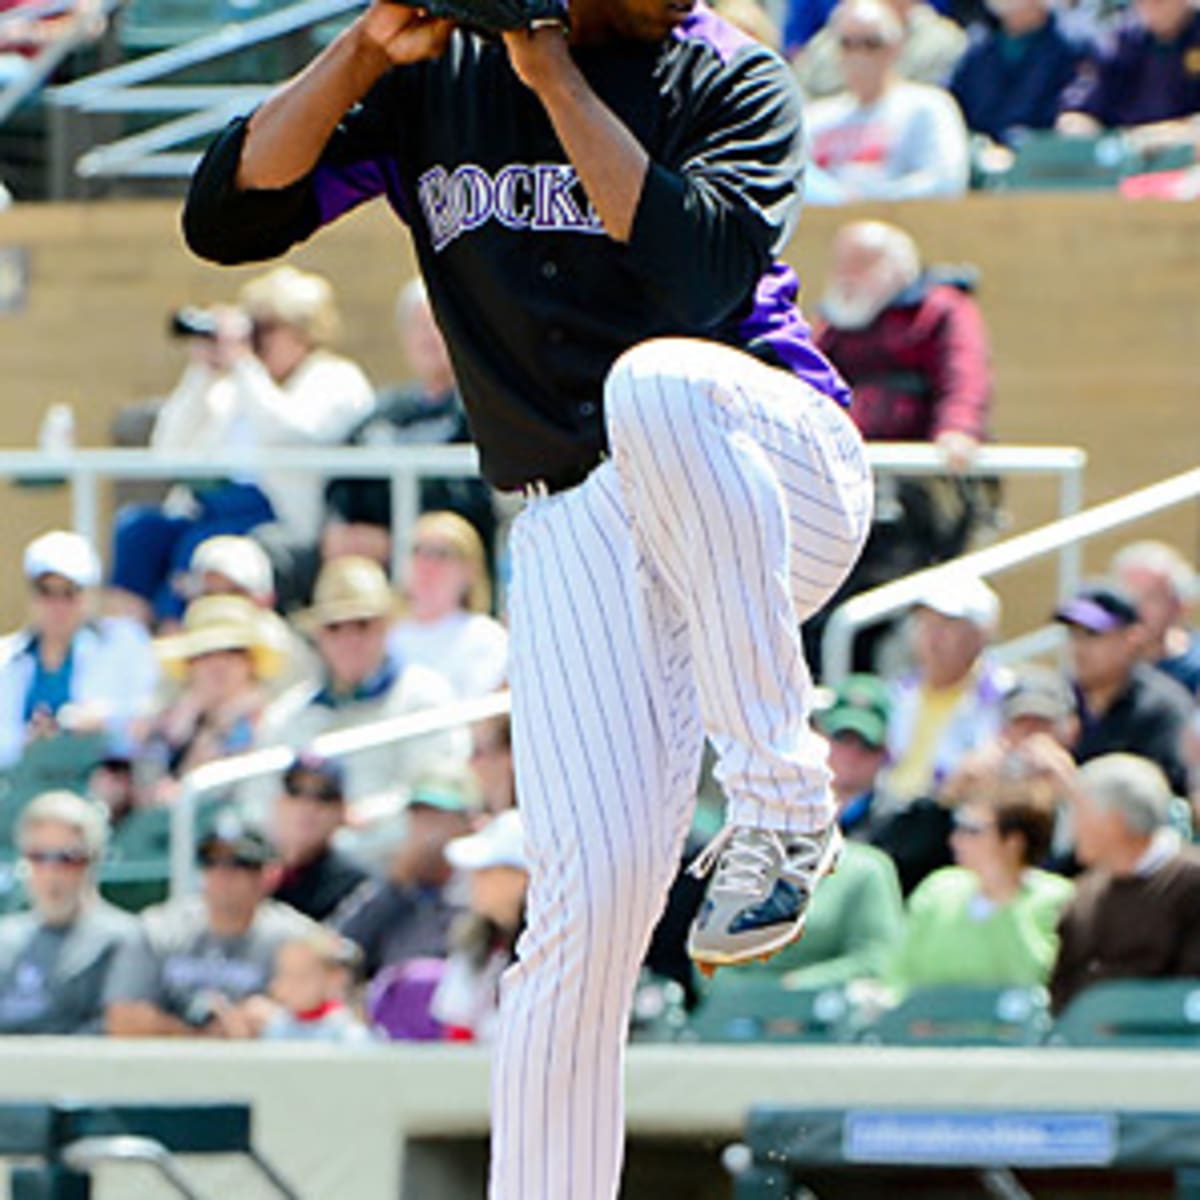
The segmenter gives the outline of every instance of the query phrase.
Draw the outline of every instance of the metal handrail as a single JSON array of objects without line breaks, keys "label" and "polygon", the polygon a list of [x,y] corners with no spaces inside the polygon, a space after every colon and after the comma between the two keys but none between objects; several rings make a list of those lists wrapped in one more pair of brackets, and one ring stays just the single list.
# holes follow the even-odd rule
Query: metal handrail
[{"label": "metal handrail", "polygon": [[[186,895],[195,888],[195,834],[197,806],[203,796],[284,770],[295,755],[296,747],[274,746],[217,760],[196,768],[182,776],[180,789],[171,806],[170,875],[172,896]],[[323,757],[337,759],[407,739],[424,736],[510,713],[511,707],[510,692],[504,691],[320,735],[306,748]]]},{"label": "metal handrail", "polygon": [[1074,548],[1078,556],[1083,542],[1200,496],[1200,468],[1195,468],[957,559],[950,563],[928,568],[854,597],[832,613],[822,638],[822,679],[828,686],[836,686],[851,670],[854,637],[860,629],[907,609],[941,579],[965,572],[985,579],[1050,554]]},{"label": "metal handrail", "polygon": [[[232,20],[216,30],[46,91],[46,100],[52,111],[51,128],[56,187],[65,193],[71,173],[84,180],[105,176],[186,179],[194,169],[200,154],[184,147],[219,128],[233,116],[250,109],[271,91],[270,87],[236,84],[206,88],[153,86],[160,80],[212,60],[223,58],[314,29],[360,9],[362,0],[301,0],[282,9],[242,21]],[[93,140],[74,131],[77,120],[102,112],[150,114],[182,113],[184,118],[163,123],[145,131],[97,145],[92,144],[75,160],[80,140],[86,145]]]},{"label": "metal handrail", "polygon": [[80,449],[61,452],[34,450],[0,450],[0,478],[33,480],[64,479],[71,487],[72,527],[99,546],[99,484],[104,479],[211,479],[215,472],[230,477],[255,477],[266,471],[294,471],[324,477],[385,478],[391,479],[393,514],[393,564],[400,565],[407,553],[407,537],[419,513],[419,489],[421,477],[470,477],[479,475],[478,453],[473,445],[451,445],[294,447],[265,449],[255,453],[229,451],[216,465],[211,456],[193,452],[168,452],[142,448]]},{"label": "metal handrail", "polygon": [[361,7],[361,0],[302,0],[286,8],[241,22],[233,22],[207,35],[178,46],[165,49],[96,73],[48,92],[48,101],[56,106],[75,107],[109,91],[127,88],[172,74],[331,19]]},{"label": "metal handrail", "polygon": [[[0,125],[4,124],[13,113],[32,95],[39,91],[67,57],[77,49],[95,40],[100,35],[88,29],[87,23],[76,20],[72,26],[41,48],[28,64],[28,70],[0,91]],[[44,16],[68,15],[75,9],[72,0],[35,0],[35,3],[0,14],[0,27]],[[121,0],[102,0],[98,16],[102,17],[106,27]]]},{"label": "metal handrail", "polygon": [[[471,445],[415,445],[398,447],[283,447],[223,456],[218,468],[223,475],[252,477],[266,470],[310,472],[320,476],[385,477],[392,479],[395,532],[400,543],[417,515],[420,476],[473,476],[479,472],[478,451]],[[101,479],[169,479],[210,478],[214,472],[212,457],[192,452],[169,452],[143,448],[105,448],[50,452],[38,450],[0,450],[0,478],[29,479],[64,478],[72,488],[72,526],[96,544],[98,539],[98,486]],[[1059,515],[1077,512],[1081,506],[1083,472],[1088,458],[1084,451],[1074,447],[988,446],[980,451],[969,472],[980,475],[1050,475],[1059,477]],[[887,475],[929,475],[945,473],[944,459],[935,447],[926,444],[872,443],[866,448],[874,471]],[[1078,565],[1064,558],[1063,571],[1077,575]]]}]

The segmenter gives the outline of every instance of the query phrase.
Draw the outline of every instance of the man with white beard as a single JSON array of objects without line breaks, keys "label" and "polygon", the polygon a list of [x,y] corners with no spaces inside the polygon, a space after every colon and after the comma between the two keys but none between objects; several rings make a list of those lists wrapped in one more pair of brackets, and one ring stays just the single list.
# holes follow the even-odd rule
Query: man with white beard
[{"label": "man with white beard", "polygon": [[991,396],[991,375],[985,327],[980,310],[969,292],[972,280],[965,276],[923,270],[917,245],[903,229],[881,221],[858,221],[844,225],[835,236],[827,288],[821,300],[818,345],[847,379],[855,393],[850,414],[867,440],[936,442],[953,472],[967,465],[986,432]]},{"label": "man with white beard", "polygon": [[[887,478],[877,494],[875,523],[862,556],[839,595],[839,600],[962,553],[975,530],[989,519],[999,496],[988,483],[960,477],[987,434],[992,385],[987,338],[982,315],[970,292],[974,277],[971,270],[923,267],[916,242],[901,228],[881,221],[865,220],[844,224],[835,235],[825,289],[820,301],[816,342],[854,390],[850,415],[867,441],[932,442],[943,452],[946,477]],[[855,665],[858,670],[883,670],[875,655],[887,630],[880,625],[856,641]],[[824,624],[820,615],[806,624],[805,637],[810,656],[816,656]]]}]

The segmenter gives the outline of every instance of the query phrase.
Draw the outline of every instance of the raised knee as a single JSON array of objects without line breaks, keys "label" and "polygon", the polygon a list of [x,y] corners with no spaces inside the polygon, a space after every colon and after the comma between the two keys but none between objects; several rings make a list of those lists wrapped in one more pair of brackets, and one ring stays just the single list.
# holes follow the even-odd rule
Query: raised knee
[{"label": "raised knee", "polygon": [[669,421],[671,409],[688,401],[689,387],[679,385],[692,382],[694,370],[689,363],[689,353],[694,354],[698,343],[693,340],[680,338],[657,338],[637,344],[622,354],[610,370],[605,382],[605,410],[610,440],[616,449],[645,438],[655,438],[663,421]]}]

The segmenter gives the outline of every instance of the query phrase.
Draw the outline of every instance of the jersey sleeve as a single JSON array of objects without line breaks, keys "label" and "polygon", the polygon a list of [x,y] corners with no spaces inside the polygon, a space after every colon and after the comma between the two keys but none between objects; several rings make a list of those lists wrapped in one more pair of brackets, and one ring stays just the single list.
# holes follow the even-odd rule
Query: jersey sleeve
[{"label": "jersey sleeve", "polygon": [[670,162],[651,161],[644,184],[629,244],[631,265],[671,314],[691,325],[716,326],[744,304],[775,255],[789,239],[799,214],[803,175],[803,143],[799,92],[785,64],[774,55],[756,50],[741,54],[725,70],[707,99],[698,104]]},{"label": "jersey sleeve", "polygon": [[335,129],[316,166],[308,175],[285,187],[274,189],[246,189],[237,187],[236,176],[247,132],[249,117],[237,117],[219,135],[207,151],[192,177],[182,217],[183,234],[190,249],[200,257],[226,266],[275,258],[358,205],[385,193],[402,213],[397,178],[397,155],[401,150],[403,133],[399,123],[387,115],[403,111],[404,70],[385,75],[362,102],[350,110]]}]

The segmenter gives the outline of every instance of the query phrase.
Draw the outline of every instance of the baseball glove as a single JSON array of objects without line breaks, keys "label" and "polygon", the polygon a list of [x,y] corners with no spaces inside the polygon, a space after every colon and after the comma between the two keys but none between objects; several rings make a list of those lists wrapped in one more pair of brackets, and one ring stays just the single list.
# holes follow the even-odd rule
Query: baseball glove
[{"label": "baseball glove", "polygon": [[550,23],[566,28],[568,24],[566,0],[393,0],[396,2],[419,8],[435,18],[452,20],[462,26],[492,35],[520,29],[533,29]]}]

